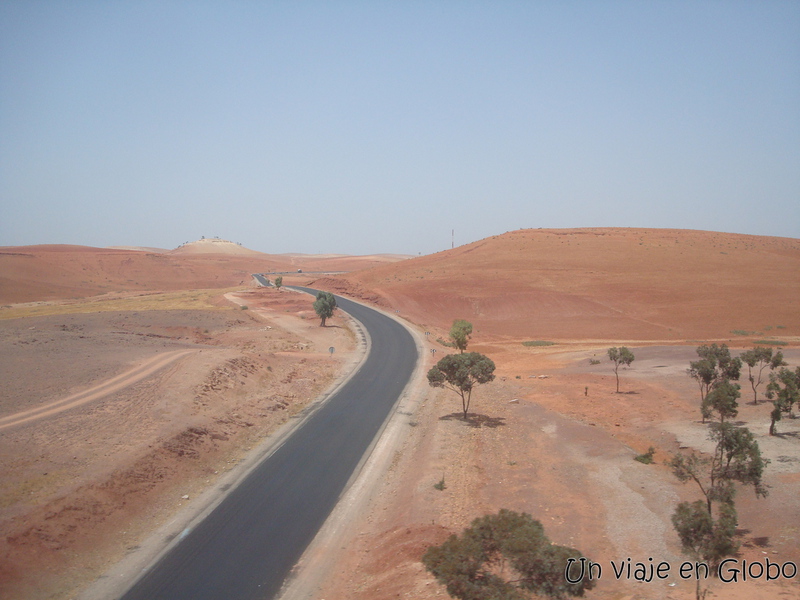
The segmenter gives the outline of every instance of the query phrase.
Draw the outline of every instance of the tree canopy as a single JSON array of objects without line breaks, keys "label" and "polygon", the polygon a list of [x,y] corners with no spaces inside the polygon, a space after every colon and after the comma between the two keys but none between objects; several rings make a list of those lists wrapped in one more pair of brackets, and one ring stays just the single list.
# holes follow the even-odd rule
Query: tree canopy
[{"label": "tree canopy", "polygon": [[776,373],[770,373],[770,382],[767,387],[767,398],[773,401],[773,409],[771,413],[771,422],[769,432],[772,436],[776,435],[776,423],[781,420],[783,413],[790,413],[794,404],[796,403],[800,404],[800,367],[797,367],[794,372],[787,368],[783,367]]},{"label": "tree canopy", "polygon": [[335,298],[331,292],[319,291],[313,305],[314,309],[317,315],[321,318],[321,322],[320,326],[325,327],[327,319],[332,317],[335,310],[337,307]]},{"label": "tree canopy", "polygon": [[704,420],[711,417],[715,412],[719,417],[721,422],[728,418],[733,418],[737,416],[738,412],[738,403],[737,401],[740,396],[740,385],[729,382],[726,378],[717,382],[701,403],[701,412]]},{"label": "tree canopy", "polygon": [[457,393],[462,398],[462,407],[465,419],[467,418],[473,387],[477,384],[487,383],[494,380],[495,365],[493,361],[480,353],[470,352],[471,353],[454,354],[448,355],[441,359],[427,374],[429,384],[433,387],[447,388]]},{"label": "tree canopy", "polygon": [[623,346],[618,348],[614,347],[608,349],[608,353],[609,359],[615,364],[614,369],[616,380],[616,390],[619,394],[619,379],[618,370],[621,365],[629,366],[635,360],[635,356],[628,348]]},{"label": "tree canopy", "polygon": [[453,535],[441,545],[430,547],[422,557],[423,564],[446,588],[450,596],[462,600],[522,600],[529,597],[528,592],[559,599],[571,596],[584,596],[584,591],[593,587],[596,581],[583,577],[578,583],[570,584],[564,575],[570,558],[579,559],[583,554],[576,549],[552,544],[545,534],[542,524],[527,514],[501,509],[498,514],[479,517],[459,536]]},{"label": "tree canopy", "polygon": [[[715,343],[711,345],[701,345],[696,350],[700,360],[691,362],[687,373],[698,382],[701,398],[701,407],[705,406],[706,397],[713,388],[724,381],[739,380],[742,363],[741,359],[732,357],[726,344],[719,345]],[[706,412],[702,410],[703,422],[707,417]]]},{"label": "tree canopy", "polygon": [[[716,573],[719,565],[723,559],[736,553],[739,545],[735,542],[737,515],[733,504],[724,504],[720,516],[716,519],[707,511],[703,501],[699,500],[692,503],[682,502],[676,509],[671,518],[672,524],[680,539],[683,552],[694,559],[709,566],[712,572]],[[696,581],[696,599],[700,600],[705,597],[705,592],[701,593],[701,578],[698,574]]]},{"label": "tree canopy", "polygon": [[709,514],[712,514],[712,502],[732,503],[735,495],[734,482],[752,486],[758,498],[767,496],[768,492],[761,480],[763,472],[769,461],[761,458],[760,449],[752,433],[746,428],[723,422],[710,424],[709,439],[716,443],[712,457],[701,457],[696,454],[676,454],[669,463],[675,476],[682,482],[694,481],[704,495]]},{"label": "tree canopy", "polygon": [[462,319],[454,321],[450,330],[449,335],[457,349],[462,353],[467,349],[468,342],[473,330],[473,327],[471,323]]},{"label": "tree canopy", "polygon": [[758,400],[757,389],[762,382],[763,371],[767,368],[771,371],[787,364],[783,359],[783,355],[781,351],[773,354],[773,347],[756,347],[742,353],[740,357],[744,364],[748,365],[748,378],[754,393],[754,404],[758,404]]},{"label": "tree canopy", "polygon": [[[714,569],[724,557],[734,554],[738,549],[735,537],[737,518],[734,499],[736,490],[734,484],[739,483],[753,487],[757,497],[765,497],[768,491],[762,481],[763,471],[769,461],[761,458],[759,446],[752,433],[746,428],[723,422],[711,424],[709,438],[716,444],[712,457],[702,457],[696,453],[675,455],[669,463],[674,475],[682,482],[694,481],[705,498],[694,502],[680,502],[672,516],[672,523],[680,539],[684,553],[707,564]],[[696,598],[701,599],[700,580],[698,576]]]}]

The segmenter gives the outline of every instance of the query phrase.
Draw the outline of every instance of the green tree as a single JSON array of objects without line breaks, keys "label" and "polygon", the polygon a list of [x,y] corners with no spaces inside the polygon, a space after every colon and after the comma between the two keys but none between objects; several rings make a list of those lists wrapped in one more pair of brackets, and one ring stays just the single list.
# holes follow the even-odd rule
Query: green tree
[{"label": "green tree", "polygon": [[737,401],[741,394],[739,385],[730,382],[729,380],[724,379],[717,382],[701,403],[701,411],[704,421],[715,413],[719,416],[721,423],[727,418],[733,418],[737,416],[738,412],[738,403]]},{"label": "green tree", "polygon": [[[687,373],[698,382],[701,398],[701,407],[703,406],[707,396],[711,389],[722,381],[738,380],[742,363],[741,359],[732,357],[727,345],[700,345],[696,350],[700,360],[691,362]],[[706,413],[702,412],[704,423],[706,418]]]},{"label": "green tree", "polygon": [[618,370],[621,365],[629,366],[635,359],[634,355],[627,347],[613,347],[608,349],[608,354],[609,358],[615,365],[614,370],[616,378],[616,392],[619,393],[619,379]]},{"label": "green tree", "polygon": [[773,401],[773,409],[770,414],[771,420],[769,431],[769,435],[773,436],[776,435],[776,423],[781,420],[784,413],[790,413],[794,404],[796,403],[800,404],[800,367],[797,367],[794,372],[787,368],[783,367],[776,373],[770,373],[770,381],[767,387],[767,398]]},{"label": "green tree", "polygon": [[494,380],[495,365],[491,359],[479,353],[471,352],[457,355],[453,354],[445,356],[428,372],[427,376],[430,386],[449,389],[457,393],[462,398],[462,407],[465,419],[467,418],[471,397],[472,390],[476,384],[484,384]]},{"label": "green tree", "polygon": [[317,295],[316,299],[313,304],[314,309],[317,315],[321,318],[321,322],[320,326],[323,327],[326,325],[326,320],[332,317],[334,311],[337,307],[335,297],[330,292],[320,291]]},{"label": "green tree", "polygon": [[274,284],[279,291],[282,286],[283,280],[282,276],[277,276],[279,277],[276,277]]},{"label": "green tree", "polygon": [[[707,510],[703,501],[699,500],[692,503],[686,502],[680,503],[670,519],[680,539],[683,552],[695,560],[707,564],[712,572],[716,573],[719,565],[723,559],[736,553],[738,546],[734,538],[736,529],[737,517],[734,504],[724,504],[716,521]],[[701,600],[706,597],[707,590],[701,590],[701,576],[696,577],[696,599]]]},{"label": "green tree", "polygon": [[523,600],[533,593],[559,599],[571,596],[581,596],[595,585],[594,579],[584,578],[574,585],[568,582],[565,574],[569,559],[579,560],[583,555],[576,549],[555,545],[548,539],[540,522],[533,519],[530,514],[501,509],[498,514],[479,517],[459,536],[453,535],[441,545],[430,547],[422,557],[423,564],[446,588],[449,596],[463,600]]},{"label": "green tree", "polygon": [[753,487],[757,497],[766,497],[768,492],[761,480],[763,472],[769,461],[761,458],[759,446],[752,433],[746,428],[723,422],[710,424],[709,439],[715,443],[715,448],[711,457],[702,457],[697,454],[675,454],[669,463],[674,475],[682,482],[694,481],[704,496],[709,514],[712,515],[712,502],[732,503],[735,495],[734,482]]},{"label": "green tree", "polygon": [[748,365],[748,378],[754,393],[754,405],[758,404],[757,388],[761,385],[763,372],[767,367],[771,371],[787,364],[783,359],[783,354],[779,351],[773,354],[773,347],[756,347],[752,349],[744,352],[739,356],[744,364]]},{"label": "green tree", "polygon": [[[675,455],[668,464],[677,478],[682,482],[695,481],[705,500],[680,503],[672,517],[672,523],[679,536],[684,552],[696,559],[706,563],[716,572],[715,568],[724,557],[734,554],[738,548],[734,538],[737,520],[734,500],[736,483],[753,486],[757,497],[765,497],[768,492],[762,481],[763,471],[769,461],[761,458],[757,442],[749,430],[725,422],[712,424],[708,436],[716,444],[712,457],[702,457],[695,453]],[[701,593],[700,581],[698,577],[696,592],[697,600],[705,597],[705,592]]]},{"label": "green tree", "polygon": [[454,321],[450,330],[449,336],[458,350],[462,353],[466,350],[469,338],[472,335],[473,327],[471,323],[462,319]]}]

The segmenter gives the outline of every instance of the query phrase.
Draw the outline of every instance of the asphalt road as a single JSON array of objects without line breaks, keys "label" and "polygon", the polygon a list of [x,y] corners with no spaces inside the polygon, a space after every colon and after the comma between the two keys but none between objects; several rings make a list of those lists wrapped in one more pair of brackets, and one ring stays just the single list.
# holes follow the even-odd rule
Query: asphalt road
[{"label": "asphalt road", "polygon": [[[200,523],[190,531],[123,596],[123,600],[267,600],[275,597],[288,574],[333,509],[351,476],[391,411],[410,378],[418,357],[415,342],[407,330],[397,322],[374,310],[337,296],[337,305],[362,323],[371,338],[371,350],[361,368],[342,388],[314,413],[272,454],[259,465]],[[315,294],[315,290],[296,288]]]},{"label": "asphalt road", "polygon": [[253,276],[260,285],[266,287],[270,287],[273,285],[264,275],[260,274],[253,274]]}]

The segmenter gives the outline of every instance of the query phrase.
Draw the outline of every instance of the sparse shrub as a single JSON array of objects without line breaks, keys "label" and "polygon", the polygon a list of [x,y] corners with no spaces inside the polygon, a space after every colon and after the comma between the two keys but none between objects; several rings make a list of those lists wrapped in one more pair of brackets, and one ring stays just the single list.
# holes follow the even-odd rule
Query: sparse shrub
[{"label": "sparse shrub", "polygon": [[530,341],[521,342],[523,346],[530,347],[547,346],[556,345],[555,342],[540,340],[534,340]]},{"label": "sparse shrub", "polygon": [[446,487],[444,475],[443,475],[442,479],[432,487],[440,491],[442,491],[447,488]]},{"label": "sparse shrub", "polygon": [[655,453],[655,448],[651,446],[646,453],[637,456],[633,459],[644,464],[652,464],[654,461],[653,457]]},{"label": "sparse shrub", "polygon": [[441,345],[447,347],[454,348],[456,347],[454,343],[443,339],[442,337],[437,337],[436,341]]}]

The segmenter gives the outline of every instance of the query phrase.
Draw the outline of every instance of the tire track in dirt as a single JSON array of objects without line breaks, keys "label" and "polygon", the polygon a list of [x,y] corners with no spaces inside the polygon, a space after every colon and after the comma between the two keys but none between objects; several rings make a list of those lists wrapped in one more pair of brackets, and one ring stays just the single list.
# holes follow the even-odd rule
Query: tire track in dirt
[{"label": "tire track in dirt", "polygon": [[0,431],[9,428],[53,415],[82,405],[101,398],[127,387],[146,378],[180,358],[196,351],[192,350],[178,350],[158,355],[133,368],[88,389],[71,395],[67,397],[35,408],[22,411],[0,418]]}]

